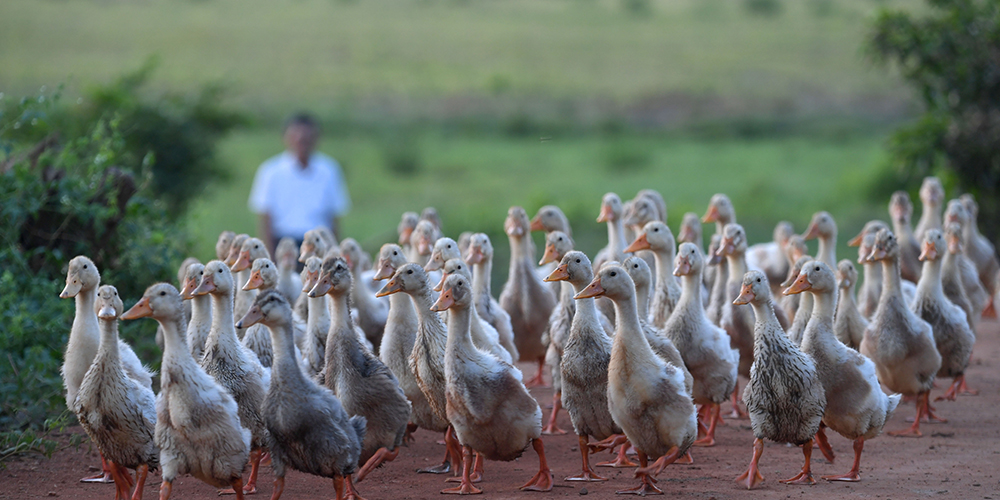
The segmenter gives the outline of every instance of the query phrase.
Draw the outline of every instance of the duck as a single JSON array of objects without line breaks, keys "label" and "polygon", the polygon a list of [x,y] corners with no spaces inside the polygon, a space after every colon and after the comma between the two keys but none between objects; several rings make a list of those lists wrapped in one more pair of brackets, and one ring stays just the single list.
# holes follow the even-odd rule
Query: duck
[{"label": "duck", "polygon": [[549,289],[534,272],[534,260],[529,231],[530,224],[526,213],[522,207],[513,206],[508,211],[504,226],[510,243],[511,254],[508,278],[499,296],[499,305],[509,316],[517,350],[522,360],[535,362],[539,365],[536,374],[526,382],[527,386],[545,385],[543,378],[546,348],[542,341],[542,337],[548,326],[548,321],[555,306],[556,301]]},{"label": "duck", "polygon": [[907,306],[901,291],[898,258],[899,250],[894,233],[887,229],[881,229],[877,234],[868,261],[881,262],[883,269],[883,285],[878,307],[865,332],[859,351],[874,362],[879,381],[892,391],[917,398],[917,414],[910,429],[888,432],[895,436],[921,436],[919,429],[920,420],[925,416],[933,420],[940,420],[930,408],[929,393],[942,361],[936,346],[931,325],[913,313]]},{"label": "duck", "polygon": [[[560,380],[564,381],[560,395],[577,435],[582,459],[582,472],[578,475],[567,477],[566,481],[607,481],[591,468],[589,460],[589,438],[593,437],[600,441],[622,433],[609,412],[607,395],[608,374],[612,345],[610,337],[604,329],[592,298],[581,298],[576,306],[569,331],[564,341],[562,361],[559,366]],[[545,280],[552,282],[565,282],[574,288],[573,296],[583,291],[593,279],[592,263],[584,253],[570,250],[563,255],[558,266]],[[628,447],[622,445],[622,454]]]},{"label": "duck", "polygon": [[785,484],[815,484],[811,471],[811,456],[814,438],[819,430],[827,404],[825,392],[814,361],[789,339],[775,316],[770,286],[766,274],[760,271],[748,271],[743,278],[741,292],[734,302],[753,306],[756,320],[754,327],[754,358],[749,380],[744,390],[743,400],[746,404],[754,436],[753,457],[747,471],[737,477],[737,481],[751,489],[764,480],[758,469],[758,464],[762,454],[764,439],[801,446],[805,462],[800,473],[790,479],[779,481]]},{"label": "duck", "polygon": [[935,401],[946,400],[954,401],[959,389],[965,381],[965,371],[968,366],[976,337],[964,310],[950,301],[944,293],[942,281],[942,259],[947,250],[945,239],[941,231],[934,229],[926,231],[920,259],[923,263],[923,269],[916,299],[910,304],[911,311],[931,325],[937,349],[941,356],[942,362],[936,377],[952,377],[953,381],[949,389]]},{"label": "duck", "polygon": [[[580,299],[604,295],[613,301],[616,311],[616,325],[608,371],[608,404],[612,417],[637,451],[640,465],[635,474],[641,481],[640,485],[619,493],[656,494],[661,491],[653,484],[655,477],[667,466],[686,454],[697,436],[697,420],[694,405],[685,387],[684,374],[678,367],[667,363],[654,354],[643,334],[635,299],[635,286],[625,269],[617,265],[608,265],[601,269],[593,281],[575,297]],[[649,458],[656,460],[649,465]]]},{"label": "duck", "polygon": [[597,223],[606,223],[608,232],[608,245],[598,252],[594,260],[595,273],[607,262],[613,261],[622,262],[625,258],[625,249],[627,245],[625,230],[623,224],[624,207],[620,198],[616,193],[608,192],[602,198],[601,208]]},{"label": "duck", "polygon": [[215,247],[216,259],[224,261],[228,256],[234,240],[236,236],[236,233],[230,230],[225,230],[220,233]]},{"label": "duck", "polygon": [[440,232],[432,222],[425,220],[420,220],[410,235],[410,254],[407,259],[422,266],[427,264],[430,258],[432,251],[434,242],[441,236]]},{"label": "duck", "polygon": [[556,293],[558,300],[548,320],[548,327],[543,337],[543,343],[547,345],[545,360],[550,369],[553,391],[553,407],[549,418],[542,431],[543,435],[567,433],[557,426],[557,415],[562,406],[561,399],[561,378],[560,361],[565,340],[569,333],[575,311],[574,291],[572,285],[546,279],[555,268],[549,264],[558,264],[566,253],[573,250],[573,240],[566,234],[560,231],[552,231],[546,235],[545,251],[539,263],[539,270],[549,270],[543,281],[553,284],[552,290]]},{"label": "duck", "polygon": [[[219,260],[225,263],[228,268],[234,266],[239,259],[242,248],[244,243],[251,238],[249,234],[242,233],[235,236],[229,252],[225,258]],[[239,307],[235,310],[241,310],[244,314],[250,302],[245,301],[249,297],[251,302],[253,293],[244,293],[243,292],[235,294],[239,299]],[[244,282],[249,275],[249,271],[242,276],[237,275],[235,280]],[[245,332],[239,331],[238,335]]]},{"label": "duck", "polygon": [[497,330],[501,345],[506,349],[515,363],[520,360],[520,354],[514,341],[514,336],[510,316],[500,305],[498,301],[492,297],[491,286],[492,261],[494,254],[493,248],[488,235],[481,233],[474,233],[470,238],[468,250],[465,257],[466,263],[473,267],[473,288],[477,314]]},{"label": "duck", "polygon": [[[187,257],[182,262],[178,269],[177,278],[178,287],[183,287],[188,265],[201,262],[196,257]],[[190,322],[192,313],[191,308],[191,303],[187,302],[184,302],[184,320],[185,324]],[[158,347],[162,350],[163,345],[163,341],[162,337],[163,333],[161,328],[157,326],[155,341]]]},{"label": "duck", "polygon": [[[295,304],[301,294],[302,285],[299,273],[297,271],[297,264],[298,250],[293,239],[286,237],[280,240],[275,251],[276,263],[279,274],[279,278],[277,286],[278,291],[283,294],[290,304]],[[301,315],[295,318],[297,322],[305,321],[305,315]],[[299,345],[299,339],[296,344]]]},{"label": "duck", "polygon": [[380,298],[397,294],[409,298],[416,315],[417,325],[411,349],[407,356],[408,379],[412,379],[423,397],[414,397],[418,404],[414,411],[413,420],[418,426],[439,432],[446,432],[447,454],[441,468],[451,460],[456,467],[459,454],[452,437],[452,431],[446,415],[444,354],[447,341],[446,325],[439,315],[429,309],[434,300],[427,273],[418,263],[405,263],[399,267],[377,294]]},{"label": "duck", "polygon": [[[655,200],[651,197],[642,195],[637,195],[630,203],[628,208],[623,215],[623,224],[627,231],[627,237],[626,241],[633,241],[641,234],[644,227],[651,222],[658,221],[665,224],[665,219],[660,219],[660,211]],[[636,255],[644,259],[649,267],[655,268],[655,258],[653,252],[646,250],[640,250]],[[653,275],[654,287],[658,276]]]},{"label": "duck", "polygon": [[237,403],[228,390],[224,388],[196,362],[185,344],[182,301],[176,288],[167,283],[159,283],[148,287],[139,301],[120,317],[124,320],[152,317],[164,329],[164,347],[161,365],[160,391],[156,399],[156,415],[154,441],[159,450],[161,473],[160,500],[166,500],[170,498],[173,483],[179,475],[189,474],[214,487],[231,487],[239,500],[243,499],[242,471],[247,463],[251,445],[251,431],[241,425]]},{"label": "duck", "polygon": [[[255,260],[251,268],[251,275],[242,288],[250,290],[258,290],[258,293],[268,290],[279,290],[280,276],[279,266],[266,258],[260,258]],[[251,348],[258,356],[263,367],[270,368],[273,362],[273,350],[269,337],[266,342],[256,346],[250,344],[250,340],[256,337],[249,332],[244,339],[244,344]],[[307,326],[306,322],[293,318],[293,332],[296,343],[297,358],[301,360],[301,351],[298,346],[304,344]],[[252,332],[265,325],[260,324],[251,327],[249,331]]]},{"label": "duck", "polygon": [[921,244],[914,236],[911,224],[911,219],[913,212],[913,206],[908,193],[902,190],[892,193],[889,205],[889,213],[893,231],[898,236],[900,247],[900,267],[902,279],[916,283],[920,280],[921,265],[917,257],[921,252]]},{"label": "duck", "polygon": [[[66,285],[59,295],[62,299],[73,298],[75,302],[75,311],[62,366],[60,370],[66,392],[66,405],[71,412],[75,406],[77,395],[85,375],[92,363],[99,349],[101,336],[99,323],[94,309],[101,280],[99,269],[90,258],[80,255],[70,260],[65,281]],[[142,364],[130,346],[122,341],[119,345],[119,351],[124,370],[128,377],[151,390],[153,373]],[[108,483],[113,482],[112,471],[102,456],[102,470],[101,474],[81,479],[82,482],[97,482]]]},{"label": "duck", "polygon": [[[257,258],[271,258],[270,254],[265,243],[257,238],[251,237],[244,240],[235,260],[231,262],[227,260],[226,263],[234,274],[235,284],[237,288],[235,298],[234,317],[242,317],[249,308],[257,294],[257,290],[243,290],[242,288],[249,278],[252,264]],[[264,339],[257,340],[256,344],[269,344],[269,335],[265,329],[257,327],[258,335]],[[241,330],[237,330],[237,336],[242,340],[248,332]]]},{"label": "duck", "polygon": [[683,215],[681,224],[678,232],[677,241],[680,243],[688,242],[693,244],[703,251],[702,230],[700,217],[695,212],[688,212]]},{"label": "duck", "polygon": [[694,403],[702,406],[709,424],[705,437],[695,443],[701,446],[714,446],[716,425],[720,416],[720,406],[734,391],[738,382],[739,350],[732,347],[730,337],[725,330],[715,325],[709,320],[702,306],[701,275],[703,271],[705,259],[697,245],[687,242],[680,245],[672,274],[682,279],[682,293],[674,312],[669,319],[663,329],[664,334],[673,344],[682,357],[682,364],[693,378],[693,385],[690,392]]},{"label": "duck", "polygon": [[713,324],[719,325],[727,299],[727,293],[728,271],[724,256],[718,254],[718,250],[722,241],[722,235],[712,233],[707,253],[705,274],[712,270],[712,281],[710,285],[708,296],[708,302],[705,306],[707,316]]},{"label": "duck", "polygon": [[929,176],[923,179],[922,184],[919,190],[919,194],[922,204],[922,212],[914,233],[914,236],[918,242],[923,241],[926,231],[933,229],[942,229],[943,225],[942,217],[941,213],[944,200],[945,192],[941,182],[937,177]]},{"label": "duck", "polygon": [[289,468],[314,475],[332,478],[337,500],[361,498],[353,487],[352,476],[357,469],[358,460],[366,431],[366,418],[348,415],[340,401],[331,391],[305,376],[298,365],[294,332],[295,322],[289,301],[279,289],[264,289],[257,297],[245,316],[238,321],[239,327],[248,328],[256,323],[268,327],[274,351],[274,362],[271,380],[262,408],[263,419],[270,438],[269,448],[275,475],[272,500],[279,500],[284,489],[286,472]]},{"label": "duck", "polygon": [[654,221],[646,224],[633,242],[625,251],[631,253],[643,250],[650,250],[654,255],[656,271],[655,288],[648,312],[650,320],[653,326],[662,329],[676,306],[681,294],[681,288],[671,272],[675,253],[675,240],[668,226],[661,221]]},{"label": "duck", "polygon": [[355,282],[359,285],[352,288],[351,293],[352,305],[357,314],[357,323],[373,346],[380,346],[382,337],[388,317],[389,305],[388,300],[379,300],[369,287],[364,285],[372,279],[365,280],[362,275],[363,271],[361,264],[364,260],[369,259],[358,242],[352,238],[346,238],[340,242],[340,249],[341,255],[350,268]]},{"label": "duck", "polygon": [[1000,289],[1000,262],[997,257],[994,245],[978,231],[978,218],[979,206],[972,194],[965,193],[958,198],[966,209],[968,216],[968,222],[964,227],[965,256],[975,264],[979,272],[980,279],[991,299],[987,307],[993,306],[992,299]]},{"label": "duck", "polygon": [[873,220],[866,223],[861,232],[855,237],[848,241],[848,246],[858,247],[858,262],[863,268],[863,281],[857,297],[858,306],[862,316],[870,320],[877,308],[882,286],[882,266],[875,262],[869,262],[867,258],[874,244],[875,235],[882,229],[889,229],[889,225],[879,220]]},{"label": "duck", "polygon": [[236,284],[228,266],[221,261],[213,260],[206,264],[200,284],[194,293],[198,295],[210,294],[212,309],[212,325],[205,344],[203,357],[200,361],[201,367],[232,395],[238,406],[238,414],[241,424],[250,430],[252,436],[250,456],[251,472],[243,490],[244,495],[255,493],[260,461],[268,438],[260,412],[270,377],[270,371],[262,366],[257,355],[237,339],[234,316],[234,296]]},{"label": "duck", "polygon": [[[513,364],[510,354],[502,346],[499,341],[499,333],[477,313],[473,317],[470,328],[470,332],[474,343],[478,348],[492,354],[502,361]],[[446,277],[457,272],[464,275],[471,281],[473,277],[468,265],[460,258],[448,260],[442,270],[442,277],[439,283],[435,286],[434,291],[438,292],[442,291]],[[475,304],[471,304],[470,309],[475,312]]]},{"label": "duck", "polygon": [[815,259],[823,262],[832,269],[837,267],[836,249],[837,225],[832,215],[825,211],[814,213],[806,232],[803,236],[804,240],[818,239],[819,242],[817,254]]},{"label": "duck", "polygon": [[955,256],[960,276],[967,295],[975,313],[974,322],[977,323],[991,298],[982,283],[976,265],[965,255],[966,245],[965,237],[969,223],[969,215],[963,204],[958,200],[950,200],[945,213],[946,223],[958,223],[961,229],[963,253]]},{"label": "duck", "polygon": [[398,244],[409,256],[411,251],[410,244],[410,237],[417,224],[419,221],[419,215],[415,212],[409,211],[403,213],[400,221],[397,226]]},{"label": "duck", "polygon": [[315,256],[310,256],[306,261],[300,275],[303,284],[302,295],[307,297],[307,319],[302,350],[303,362],[303,371],[306,376],[322,385],[325,362],[327,334],[330,327],[330,313],[325,296],[308,297],[308,294],[319,280],[323,260]]},{"label": "duck", "polygon": [[[803,295],[800,299],[792,322],[787,331],[787,335],[796,346],[800,346],[807,324],[811,317],[811,312],[814,304],[812,294],[790,294],[785,296]],[[813,257],[805,255],[800,257],[791,267],[788,279],[780,284],[781,288],[786,288],[792,285],[800,273],[803,266],[813,260]]]},{"label": "duck", "polygon": [[354,280],[346,262],[339,257],[327,257],[324,261],[319,279],[309,293],[309,297],[330,296],[331,321],[326,344],[324,383],[341,401],[348,414],[364,416],[368,424],[359,459],[361,466],[356,477],[359,482],[370,472],[385,462],[392,461],[398,455],[411,415],[411,404],[403,393],[395,376],[365,345],[352,323],[348,298]]},{"label": "duck", "polygon": [[[752,308],[747,305],[739,305],[733,303],[742,285],[742,277],[748,272],[744,257],[747,246],[745,233],[741,225],[734,223],[727,225],[717,253],[727,259],[728,277],[725,294],[726,300],[723,306],[719,326],[726,330],[730,337],[732,346],[740,351],[740,359],[738,373],[748,378],[753,360],[753,327],[755,321]],[[738,382],[733,394],[733,416],[739,418],[746,417],[739,403]]]},{"label": "duck", "polygon": [[538,209],[535,216],[530,221],[530,229],[532,232],[537,231],[543,231],[547,234],[556,231],[560,231],[568,236],[572,236],[572,230],[568,219],[560,208],[555,205],[545,205]]},{"label": "duck", "polygon": [[[795,268],[795,264],[800,261],[801,257],[807,256],[808,249],[802,236],[800,235],[792,235],[789,240],[786,246],[786,255],[789,265],[788,273],[783,281],[777,281],[772,283],[772,295],[777,294],[779,303],[786,316],[791,319],[793,325],[799,308],[804,297],[800,294],[790,295],[787,296],[780,293],[786,286],[782,287],[786,282],[790,285],[798,275],[800,269]],[[794,328],[791,325],[789,329]]]},{"label": "duck", "polygon": [[835,337],[847,346],[855,350],[859,349],[868,321],[861,315],[854,298],[854,291],[858,276],[856,269],[851,260],[843,259],[838,264],[837,274],[839,275],[837,309],[834,322]]},{"label": "duck", "polygon": [[[865,442],[879,435],[901,400],[901,394],[886,395],[881,389],[877,363],[840,342],[834,334],[835,297],[837,286],[833,270],[822,261],[816,260],[803,266],[801,273],[792,286],[785,290],[786,294],[809,292],[815,297],[812,315],[803,338],[801,349],[814,363],[825,394],[826,404],[823,414],[823,424],[853,442],[855,455],[853,466],[847,474],[823,476],[826,481],[860,482],[860,458]],[[899,300],[898,287],[886,282],[884,297]],[[887,230],[881,230],[876,252],[888,248]],[[880,310],[873,324],[877,324],[888,318],[887,311],[880,303]],[[899,280],[898,266],[894,261],[894,267],[883,271]],[[820,449],[829,448],[824,434],[819,434]],[[862,348],[869,339],[870,327],[866,332]],[[879,350],[884,352],[885,341],[877,344]],[[898,255],[898,247],[892,250],[892,260]],[[891,342],[890,337],[882,339]],[[884,331],[880,334],[888,337]]]},{"label": "duck", "polygon": [[85,374],[80,386],[73,410],[86,433],[97,446],[104,458],[112,464],[111,471],[116,487],[116,498],[130,498],[129,491],[132,482],[126,469],[135,469],[137,477],[133,499],[141,500],[145,482],[150,468],[156,469],[159,465],[159,450],[154,441],[154,431],[156,419],[155,397],[151,388],[143,385],[126,374],[119,351],[118,317],[123,313],[123,304],[115,287],[104,285],[98,289],[94,307],[100,330],[100,344],[93,362]]},{"label": "duck", "polygon": [[773,231],[772,241],[749,246],[746,255],[748,268],[763,270],[768,277],[769,282],[779,282],[785,278],[790,267],[785,250],[789,239],[794,233],[794,227],[790,221],[779,221]]},{"label": "duck", "polygon": [[445,359],[447,418],[452,424],[463,452],[463,470],[460,486],[443,490],[442,493],[468,494],[482,493],[472,482],[472,456],[475,451],[483,459],[506,461],[518,459],[530,443],[539,458],[539,470],[528,482],[521,486],[521,490],[552,491],[552,473],[548,467],[541,437],[542,413],[538,404],[526,389],[516,368],[475,347],[470,334],[472,312],[469,306],[475,301],[472,283],[462,274],[456,273],[446,278],[441,294],[431,308],[434,312],[449,311],[447,342]]},{"label": "duck", "polygon": [[205,266],[200,263],[193,263],[188,268],[180,294],[183,301],[190,301],[192,314],[190,320],[187,324],[186,337],[187,344],[194,359],[199,360],[203,357],[205,344],[211,329],[212,321],[211,298],[207,295],[195,295],[195,291],[200,284],[204,273]]},{"label": "duck", "polygon": [[422,267],[428,272],[442,270],[446,262],[452,259],[461,258],[461,253],[457,242],[451,238],[447,237],[442,237],[435,240],[428,263]]}]

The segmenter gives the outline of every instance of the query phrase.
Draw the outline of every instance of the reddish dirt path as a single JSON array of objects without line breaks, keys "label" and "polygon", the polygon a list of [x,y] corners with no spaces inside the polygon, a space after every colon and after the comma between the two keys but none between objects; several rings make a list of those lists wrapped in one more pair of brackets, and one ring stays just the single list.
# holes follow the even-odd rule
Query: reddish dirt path
[{"label": "reddish dirt path", "polygon": [[[884,435],[868,442],[862,459],[862,483],[820,483],[814,486],[785,486],[776,481],[796,475],[802,462],[801,450],[768,442],[760,466],[766,481],[750,494],[732,480],[744,471],[751,454],[752,437],[747,421],[730,421],[718,431],[716,447],[693,449],[695,465],[671,465],[658,477],[666,496],[689,495],[698,498],[808,498],[820,495],[848,498],[927,498],[1000,499],[1000,343],[1000,323],[993,321],[982,324],[968,378],[971,387],[981,390],[980,395],[936,404],[940,415],[950,420],[946,424],[922,425],[923,438],[895,438]],[[530,448],[520,460],[509,463],[486,462],[486,478],[480,485],[486,497],[500,499],[583,495],[584,486],[588,494],[607,499],[617,489],[634,485],[631,469],[599,469],[611,480],[605,483],[567,483],[561,478],[578,472],[580,458],[574,434],[543,438],[556,485],[551,493],[524,493],[516,489],[537,471],[537,460]],[[65,449],[50,460],[29,457],[14,461],[0,472],[0,499],[68,498],[111,500],[115,494],[112,486],[77,483],[99,461],[96,453],[85,446],[79,450]],[[413,445],[403,450],[398,459],[372,474],[357,487],[368,500],[440,498],[443,477],[412,472],[417,468],[436,463],[443,457],[443,447],[435,442],[440,437],[420,430]],[[332,482],[291,471],[283,498],[290,499],[334,498]],[[814,475],[844,473],[852,461],[851,442],[833,433],[830,440],[837,455],[836,464],[827,464],[819,453],[814,453]],[[185,476],[174,483],[174,499],[218,499],[214,489],[195,479]],[[912,402],[901,407],[889,424],[890,429],[902,428],[914,411]],[[265,467],[259,493],[251,498],[270,498],[272,477]],[[145,490],[145,498],[156,498],[160,478],[152,474]],[[536,389],[531,392],[546,406],[552,401],[550,389]],[[572,429],[568,417],[562,414],[559,423],[563,429]],[[950,381],[942,380],[933,395],[941,394]],[[534,368],[524,365],[522,369],[530,376]]]}]

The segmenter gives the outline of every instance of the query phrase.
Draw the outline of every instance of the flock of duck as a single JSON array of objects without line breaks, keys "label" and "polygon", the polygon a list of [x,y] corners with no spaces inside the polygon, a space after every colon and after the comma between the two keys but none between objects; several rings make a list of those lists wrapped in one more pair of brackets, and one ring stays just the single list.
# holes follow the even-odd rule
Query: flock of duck
[{"label": "flock of duck", "polygon": [[[949,202],[942,218],[944,192],[938,179],[927,178],[919,192],[924,209],[916,229],[911,228],[912,205],[905,191],[891,196],[891,224],[873,219],[854,240],[864,278],[855,298],[859,274],[851,260],[835,260],[837,227],[831,214],[819,211],[801,236],[785,221],[776,226],[773,242],[750,246],[727,196],[713,195],[705,217],[685,213],[677,241],[666,223],[666,207],[660,194],[647,189],[625,204],[614,192],[603,196],[598,222],[607,223],[609,242],[592,260],[574,248],[569,222],[557,206],[543,206],[532,220],[520,206],[509,209],[504,226],[511,250],[509,277],[497,301],[491,294],[492,243],[485,233],[463,233],[457,241],[444,236],[434,209],[402,216],[398,244],[383,244],[375,262],[350,238],[337,242],[325,228],[307,232],[300,247],[287,238],[278,245],[273,259],[260,239],[223,231],[216,246],[217,259],[204,264],[189,258],[179,270],[180,291],[169,283],[154,283],[127,312],[114,286],[101,285],[99,270],[85,255],[70,260],[62,298],[75,297],[76,310],[62,371],[69,406],[102,454],[102,474],[84,480],[116,483],[116,499],[140,499],[149,469],[162,470],[161,499],[168,498],[177,475],[189,474],[238,497],[255,492],[261,461],[273,463],[275,500],[281,496],[289,468],[332,479],[338,499],[360,498],[355,484],[395,457],[417,428],[445,434],[444,461],[419,472],[453,473],[458,484],[442,493],[479,494],[486,460],[513,461],[531,447],[539,458],[539,469],[520,489],[549,492],[553,485],[541,435],[562,433],[555,416],[565,408],[580,442],[581,471],[566,481],[607,481],[592,468],[589,455],[618,447],[617,460],[600,465],[634,467],[638,485],[618,493],[661,494],[654,478],[673,462],[691,462],[691,446],[713,446],[722,403],[732,400],[734,414],[748,415],[754,436],[752,462],[737,481],[751,489],[764,480],[757,468],[765,439],[802,446],[805,465],[786,483],[815,484],[809,464],[814,443],[832,461],[826,427],[854,441],[855,460],[849,472],[825,480],[860,481],[860,459],[865,442],[879,434],[903,397],[915,399],[916,414],[911,427],[888,434],[919,437],[921,420],[939,420],[928,396],[937,376],[954,379],[942,400],[970,391],[964,378],[981,314],[991,310],[1000,270],[992,245],[977,232],[975,201],[968,194]],[[152,393],[152,374],[118,335],[118,320],[155,319],[163,352],[159,394]],[[552,411],[544,426],[541,408],[525,387],[542,383],[547,368],[555,391]],[[536,266],[531,231],[546,231],[544,255]],[[538,372],[525,381],[516,361],[537,362]],[[702,248],[702,222],[716,224],[707,251]],[[805,240],[819,238],[818,255],[806,256]],[[749,380],[741,394],[739,376]]]}]

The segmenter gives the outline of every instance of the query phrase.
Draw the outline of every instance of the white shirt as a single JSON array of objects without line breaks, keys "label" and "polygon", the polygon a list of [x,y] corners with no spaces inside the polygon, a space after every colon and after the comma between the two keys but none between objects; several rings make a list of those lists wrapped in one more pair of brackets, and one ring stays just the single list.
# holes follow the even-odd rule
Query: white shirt
[{"label": "white shirt", "polygon": [[319,226],[330,228],[333,217],[341,216],[349,211],[351,203],[339,165],[335,160],[321,153],[313,153],[306,168],[302,168],[298,160],[292,153],[285,151],[261,164],[255,176],[248,203],[250,209],[253,213],[270,215],[274,238],[290,237],[301,239],[305,232]]}]

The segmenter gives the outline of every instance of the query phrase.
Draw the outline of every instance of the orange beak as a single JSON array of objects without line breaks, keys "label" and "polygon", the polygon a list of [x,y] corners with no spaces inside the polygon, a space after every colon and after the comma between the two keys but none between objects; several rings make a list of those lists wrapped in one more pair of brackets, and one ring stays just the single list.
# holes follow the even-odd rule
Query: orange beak
[{"label": "orange beak", "polygon": [[101,307],[97,314],[98,319],[111,320],[116,319],[116,312],[114,308],[111,304],[106,304]]},{"label": "orange beak", "polygon": [[248,328],[260,322],[263,318],[263,313],[257,305],[253,305],[249,310],[235,325],[236,328],[241,329]]},{"label": "orange beak", "polygon": [[419,255],[426,255],[430,253],[432,249],[430,242],[424,237],[419,237],[416,246]]},{"label": "orange beak", "polygon": [[574,296],[574,299],[580,299],[596,297],[604,295],[605,291],[601,285],[601,280],[599,276],[598,276],[582,291],[578,294]]},{"label": "orange beak", "polygon": [[957,254],[962,252],[962,245],[960,239],[956,236],[948,236],[947,240],[948,246],[948,251],[952,254]]},{"label": "orange beak", "polygon": [[231,266],[235,264],[238,258],[240,253],[240,249],[233,248],[227,256],[226,260],[222,262],[224,262],[227,266]]},{"label": "orange beak", "polygon": [[880,261],[885,258],[887,254],[884,249],[880,248],[879,246],[875,246],[869,255],[868,254],[867,261],[870,262]]},{"label": "orange beak", "polygon": [[129,320],[142,318],[151,316],[153,312],[149,305],[149,301],[148,297],[144,297],[121,316],[121,320]]},{"label": "orange beak", "polygon": [[798,276],[798,277],[794,283],[783,291],[783,295],[791,295],[800,293],[811,289],[812,285],[809,281],[807,276],[804,272]]},{"label": "orange beak", "polygon": [[322,275],[313,287],[308,294],[308,296],[313,298],[322,296],[328,293],[332,288],[332,283],[330,280],[328,275]]},{"label": "orange beak", "polygon": [[673,271],[674,276],[688,276],[691,272],[691,267],[690,260],[686,257],[682,257],[677,260],[676,268]]},{"label": "orange beak", "polygon": [[602,223],[614,220],[614,214],[610,205],[608,204],[602,204],[601,210],[597,219],[595,222]]},{"label": "orange beak", "polygon": [[180,293],[182,300],[189,300],[195,296],[195,292],[199,284],[199,280],[195,278],[191,278],[186,280],[184,285]]},{"label": "orange beak", "polygon": [[438,283],[433,287],[433,290],[437,292],[441,292],[443,288],[446,279],[449,274],[446,274],[442,273],[442,276]]},{"label": "orange beak", "polygon": [[301,291],[303,293],[308,293],[313,287],[318,276],[318,273],[308,273],[307,271],[306,276],[303,280],[303,287]]},{"label": "orange beak", "polygon": [[398,244],[401,246],[405,245],[409,243],[411,234],[412,234],[413,228],[405,228],[399,235]]},{"label": "orange beak", "polygon": [[735,246],[732,239],[726,238],[724,237],[721,241],[719,247],[716,252],[716,256],[723,256],[731,254],[735,251]]},{"label": "orange beak", "polygon": [[436,250],[432,252],[431,257],[428,262],[424,267],[424,271],[433,271],[438,270],[443,268],[444,263],[440,253]]},{"label": "orange beak", "polygon": [[925,241],[922,247],[922,251],[918,258],[919,261],[932,260],[937,260],[938,254],[936,247],[933,243],[929,241]]},{"label": "orange beak", "polygon": [[248,281],[243,287],[244,291],[252,290],[260,288],[264,283],[259,271],[254,271]]},{"label": "orange beak", "polygon": [[704,223],[708,223],[717,222],[719,219],[719,213],[717,207],[714,205],[710,205],[705,215],[703,216],[702,221]]},{"label": "orange beak", "polygon": [[194,290],[193,295],[197,296],[204,295],[218,289],[214,282],[214,277],[210,274],[205,274],[198,288]]},{"label": "orange beak", "polygon": [[652,248],[648,241],[647,235],[644,233],[638,236],[624,251],[627,253],[634,253],[641,250],[646,250]]},{"label": "orange beak", "polygon": [[568,280],[570,276],[567,269],[567,265],[563,264],[556,268],[550,275],[546,277],[543,281],[547,282],[564,281]]},{"label": "orange beak", "polygon": [[402,285],[396,279],[392,279],[384,285],[376,294],[376,297],[381,298],[398,292],[402,290]]},{"label": "orange beak", "polygon": [[535,231],[541,231],[546,230],[541,220],[541,214],[537,214],[530,222],[530,231],[534,232]]},{"label": "orange beak", "polygon": [[695,243],[696,235],[694,231],[690,226],[685,225],[680,228],[678,240],[682,242],[688,242]]},{"label": "orange beak", "polygon": [[444,311],[450,308],[454,303],[454,299],[451,288],[441,293],[437,301],[431,306],[430,310],[436,312]]},{"label": "orange beak", "polygon": [[865,232],[863,231],[860,233],[855,237],[848,241],[848,246],[853,247],[855,247],[860,246],[863,240]]},{"label": "orange beak", "polygon": [[558,252],[554,245],[550,244],[546,244],[544,253],[542,258],[539,263],[539,265],[544,265],[548,263],[558,261],[561,257]]},{"label": "orange beak", "polygon": [[815,238],[819,236],[819,229],[817,223],[811,223],[807,229],[807,232],[803,236],[803,240],[810,240]]},{"label": "orange beak", "polygon": [[313,243],[304,241],[300,247],[300,254],[298,258],[298,262],[305,263],[307,259],[315,253],[315,246]]},{"label": "orange beak", "polygon": [[752,286],[748,284],[744,284],[741,289],[741,293],[733,302],[734,305],[743,305],[748,304],[755,299],[755,295],[752,290]]},{"label": "orange beak", "polygon": [[476,246],[477,247],[470,247],[468,254],[466,258],[466,262],[471,265],[480,263],[484,261],[485,257],[480,247]]},{"label": "orange beak", "polygon": [[238,259],[231,265],[230,270],[233,272],[239,272],[244,270],[250,267],[252,263],[250,257],[249,250],[240,252]]},{"label": "orange beak", "polygon": [[67,283],[63,290],[61,292],[59,296],[61,299],[76,297],[74,296],[78,295],[82,288],[82,284],[78,282],[74,283]]},{"label": "orange beak", "polygon": [[377,281],[387,279],[392,277],[395,272],[395,268],[388,263],[389,262],[381,261],[379,263],[379,269],[373,279]]}]

